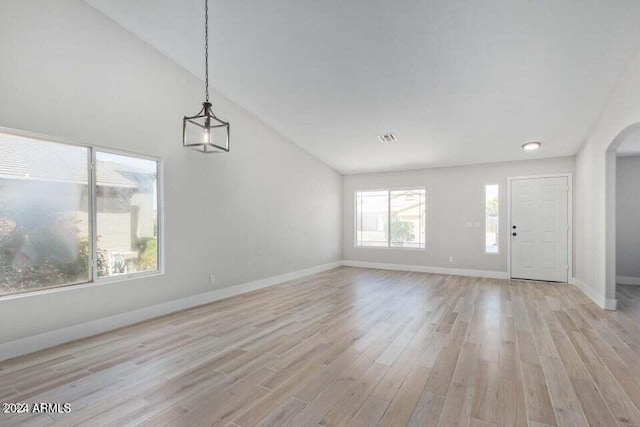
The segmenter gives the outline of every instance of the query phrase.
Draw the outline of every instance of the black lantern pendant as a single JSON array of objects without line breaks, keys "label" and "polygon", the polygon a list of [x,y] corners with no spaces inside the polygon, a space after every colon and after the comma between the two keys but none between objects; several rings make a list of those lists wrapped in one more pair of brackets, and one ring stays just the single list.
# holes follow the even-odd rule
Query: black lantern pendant
[{"label": "black lantern pendant", "polygon": [[229,152],[230,146],[229,142],[230,128],[230,124],[216,117],[212,110],[212,105],[209,101],[208,45],[208,0],[205,0],[205,101],[201,110],[194,116],[185,116],[183,120],[183,146],[205,153],[214,153]]}]

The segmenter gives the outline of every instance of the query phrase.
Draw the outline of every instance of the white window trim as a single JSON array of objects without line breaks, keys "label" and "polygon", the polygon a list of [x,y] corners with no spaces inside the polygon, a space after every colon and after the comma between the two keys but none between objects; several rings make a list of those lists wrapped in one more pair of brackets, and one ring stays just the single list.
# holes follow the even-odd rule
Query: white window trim
[{"label": "white window trim", "polygon": [[[362,189],[354,190],[353,197],[354,204],[353,207],[354,226],[353,231],[353,240],[354,248],[357,249],[391,250],[414,251],[425,251],[427,246],[426,219],[426,187],[388,187],[386,188]],[[390,202],[391,204],[390,192],[395,191],[402,191],[405,190],[424,190],[424,201],[425,211],[424,220],[425,224],[424,241],[424,247],[419,248],[411,247],[407,247],[391,246],[390,236],[387,242],[387,246],[368,246],[358,245],[357,238],[358,211],[357,204],[357,197],[358,193],[366,192],[385,191],[388,193],[388,227],[390,227],[390,221],[391,211]]]},{"label": "white window trim", "polygon": [[[87,163],[88,173],[89,225],[91,237],[90,273],[88,281],[75,283],[43,287],[37,289],[5,295],[0,295],[0,301],[5,300],[79,289],[100,285],[163,275],[165,270],[164,196],[164,165],[161,157],[124,150],[109,148],[96,145],[90,145],[30,132],[8,128],[0,126],[0,133],[6,134],[48,142],[84,148],[88,149],[88,158]],[[148,160],[157,162],[157,234],[158,268],[155,270],[125,274],[101,278],[97,277],[97,225],[96,196],[95,192],[96,188],[95,163],[96,151]]]}]

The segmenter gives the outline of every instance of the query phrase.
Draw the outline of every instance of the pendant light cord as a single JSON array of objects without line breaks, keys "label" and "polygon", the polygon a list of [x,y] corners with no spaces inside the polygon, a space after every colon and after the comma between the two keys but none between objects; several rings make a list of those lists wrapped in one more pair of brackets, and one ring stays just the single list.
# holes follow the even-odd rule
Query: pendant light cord
[{"label": "pendant light cord", "polygon": [[208,59],[209,57],[208,53],[209,47],[208,40],[209,42],[208,33],[208,0],[205,0],[205,82],[206,102],[209,102],[209,68]]}]

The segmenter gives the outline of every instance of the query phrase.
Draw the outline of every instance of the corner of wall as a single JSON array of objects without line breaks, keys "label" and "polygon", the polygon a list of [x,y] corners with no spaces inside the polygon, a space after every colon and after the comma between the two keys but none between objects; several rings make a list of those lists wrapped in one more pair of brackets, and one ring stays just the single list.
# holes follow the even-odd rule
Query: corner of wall
[{"label": "corner of wall", "polygon": [[569,282],[570,284],[575,286],[590,299],[597,305],[601,308],[607,310],[617,310],[617,299],[609,299],[595,291],[581,280],[575,277],[572,277]]}]

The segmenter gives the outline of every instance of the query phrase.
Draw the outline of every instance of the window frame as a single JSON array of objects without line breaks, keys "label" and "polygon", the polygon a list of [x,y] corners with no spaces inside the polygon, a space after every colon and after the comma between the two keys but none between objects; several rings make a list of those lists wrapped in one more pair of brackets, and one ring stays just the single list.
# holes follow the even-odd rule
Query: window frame
[{"label": "window frame", "polygon": [[[353,212],[354,224],[353,240],[354,248],[359,249],[405,250],[414,251],[425,251],[427,247],[426,216],[426,196],[427,194],[426,187],[388,187],[386,188],[382,188],[360,189],[354,190],[353,196],[354,206]],[[424,232],[424,247],[413,247],[391,246],[391,235],[390,231],[391,223],[391,192],[396,191],[415,191],[420,190],[424,191],[424,208],[425,206],[424,223],[425,227]],[[358,193],[362,193],[365,192],[387,192],[387,229],[388,237],[386,246],[372,246],[358,245],[358,239],[357,235],[358,231],[358,207],[357,203],[358,197]]]},{"label": "window frame", "polygon": [[[500,187],[499,182],[494,184],[484,184],[484,211],[485,209],[484,218],[485,225],[484,230],[484,254],[489,255],[499,255],[501,251],[500,246],[500,210],[501,206]],[[496,251],[488,251],[487,248],[486,240],[488,221],[489,216],[487,214],[487,190],[489,186],[493,186],[497,187],[498,211],[496,229]]]},{"label": "window frame", "polygon": [[[82,143],[30,132],[8,128],[0,126],[0,134],[5,134],[32,139],[46,143],[60,144],[87,149],[88,195],[88,217],[91,247],[91,253],[89,259],[89,276],[87,281],[41,287],[33,290],[27,290],[11,294],[0,295],[0,300],[11,299],[74,289],[80,289],[93,286],[161,275],[165,273],[164,251],[165,245],[164,216],[164,166],[162,157],[125,150],[117,149]],[[96,155],[97,151],[106,153],[137,158],[156,162],[157,168],[157,269],[148,271],[130,273],[106,277],[98,277],[97,264],[97,223],[96,164]]]}]

